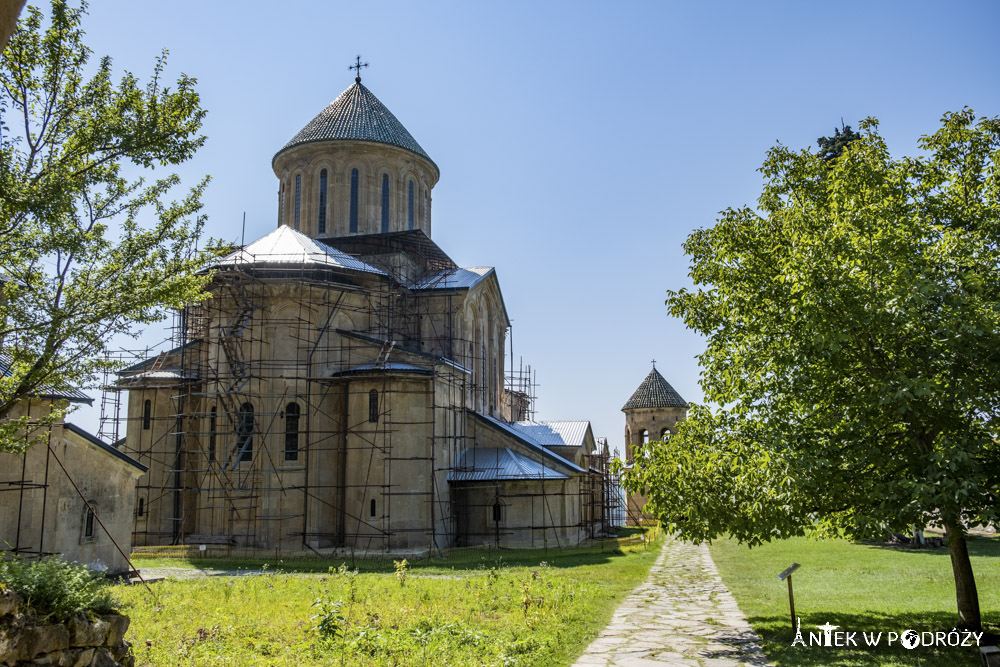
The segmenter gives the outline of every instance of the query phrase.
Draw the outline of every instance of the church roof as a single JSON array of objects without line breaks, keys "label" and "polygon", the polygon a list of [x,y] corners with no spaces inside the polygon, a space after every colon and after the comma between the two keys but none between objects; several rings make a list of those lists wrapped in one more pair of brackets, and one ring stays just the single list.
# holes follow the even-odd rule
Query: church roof
[{"label": "church roof", "polygon": [[274,266],[278,265],[290,268],[303,269],[332,268],[347,269],[386,276],[384,272],[331,246],[318,242],[286,225],[282,225],[270,233],[239,250],[233,252],[219,260],[216,266],[221,268],[259,265]]},{"label": "church roof", "polygon": [[457,482],[542,479],[568,479],[568,475],[559,472],[552,468],[508,448],[471,447],[460,453],[456,466],[449,471],[447,478],[448,482]]},{"label": "church roof", "polygon": [[[93,404],[93,399],[77,389],[73,388],[62,389],[48,383],[42,383],[36,388],[36,392],[27,398],[54,399],[61,399],[66,400],[72,403],[82,403]],[[14,364],[13,358],[6,353],[0,353],[0,377],[11,377]]]},{"label": "church roof", "polygon": [[276,155],[296,146],[316,141],[358,140],[391,145],[410,151],[433,163],[430,157],[400,122],[373,93],[358,81],[343,92],[289,141]]},{"label": "church roof", "polygon": [[590,428],[590,421],[544,421],[540,422],[528,421],[519,421],[511,424],[512,427],[526,434],[544,446],[580,447],[585,445],[587,432]]},{"label": "church roof", "polygon": [[459,289],[470,288],[474,286],[490,273],[494,271],[494,267],[470,267],[468,268],[456,268],[432,273],[413,283],[410,287],[415,290],[430,289]]},{"label": "church roof", "polygon": [[658,408],[675,407],[686,408],[688,404],[654,367],[623,407],[622,411],[641,408]]}]

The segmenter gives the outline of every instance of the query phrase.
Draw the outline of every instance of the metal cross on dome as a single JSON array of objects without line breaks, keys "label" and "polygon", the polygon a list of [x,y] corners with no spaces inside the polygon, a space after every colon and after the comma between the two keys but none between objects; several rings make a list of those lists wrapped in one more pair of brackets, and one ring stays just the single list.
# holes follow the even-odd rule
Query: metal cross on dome
[{"label": "metal cross on dome", "polygon": [[655,370],[656,359],[652,359],[652,365]]},{"label": "metal cross on dome", "polygon": [[348,70],[356,70],[356,79],[359,83],[361,79],[360,74],[361,69],[369,66],[368,62],[362,63],[359,55],[357,54],[355,64],[349,66]]}]

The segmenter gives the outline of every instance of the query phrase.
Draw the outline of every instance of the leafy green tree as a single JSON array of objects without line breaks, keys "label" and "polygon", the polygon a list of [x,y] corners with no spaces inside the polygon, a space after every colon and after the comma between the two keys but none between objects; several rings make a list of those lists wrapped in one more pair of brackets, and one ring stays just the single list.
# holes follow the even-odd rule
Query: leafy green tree
[{"label": "leafy green tree", "polygon": [[836,159],[842,154],[847,145],[859,138],[860,134],[852,129],[850,125],[844,125],[842,121],[842,125],[841,129],[835,128],[835,134],[831,137],[818,137],[817,144],[819,148],[819,157],[828,162]]},{"label": "leafy green tree", "polygon": [[961,625],[980,628],[978,597],[966,541],[968,527],[997,523],[1000,506],[1000,449],[996,443],[1000,390],[1000,121],[964,111],[946,114],[938,131],[921,139],[921,157],[893,159],[871,118],[861,123],[861,134],[832,165],[813,153],[775,146],[760,169],[766,180],[757,208],[726,209],[714,227],[694,231],[685,243],[695,288],[668,292],[668,311],[708,338],[700,361],[705,397],[720,409],[695,408],[673,438],[640,448],[624,478],[627,488],[646,492],[649,510],[683,538],[700,542],[728,534],[751,545],[797,535],[871,538],[934,521],[947,531]]},{"label": "leafy green tree", "polygon": [[[147,182],[143,175],[157,166],[175,165],[190,159],[205,140],[199,133],[204,115],[193,78],[181,74],[173,90],[163,84],[166,52],[155,62],[151,78],[144,84],[127,72],[114,82],[110,57],[91,65],[80,24],[87,5],[53,0],[49,18],[35,7],[27,8],[0,59],[0,334],[6,370],[0,381],[0,415],[6,414],[17,402],[44,391],[62,391],[92,382],[105,363],[100,357],[107,341],[118,334],[134,334],[138,325],[160,320],[166,310],[202,298],[207,275],[197,272],[205,265],[205,254],[194,250],[205,219],[199,213],[207,178],[175,201],[169,200],[180,179],[172,174]],[[22,449],[27,443],[19,438],[25,419],[0,423],[0,450]]]}]

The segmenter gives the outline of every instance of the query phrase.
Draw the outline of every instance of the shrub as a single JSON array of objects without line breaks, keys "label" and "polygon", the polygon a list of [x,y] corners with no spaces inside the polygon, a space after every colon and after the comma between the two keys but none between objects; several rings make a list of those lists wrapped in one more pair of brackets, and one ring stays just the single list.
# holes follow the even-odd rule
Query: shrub
[{"label": "shrub", "polygon": [[82,612],[107,613],[115,609],[101,576],[93,573],[84,566],[67,562],[54,556],[34,561],[26,561],[17,556],[11,557],[7,554],[0,554],[0,582],[24,598],[32,611],[39,615],[63,620],[75,613]]}]

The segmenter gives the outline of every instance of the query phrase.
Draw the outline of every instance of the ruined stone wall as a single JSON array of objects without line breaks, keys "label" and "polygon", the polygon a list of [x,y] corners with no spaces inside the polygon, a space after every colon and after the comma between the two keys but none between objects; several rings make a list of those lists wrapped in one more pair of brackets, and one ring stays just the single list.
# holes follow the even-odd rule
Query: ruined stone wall
[{"label": "ruined stone wall", "polygon": [[0,592],[0,665],[32,664],[74,667],[132,667],[135,662],[130,643],[123,639],[130,622],[127,616],[116,614],[96,615],[92,620],[83,614],[75,614],[63,623],[52,622],[44,623],[30,614],[21,598],[11,591]]}]

